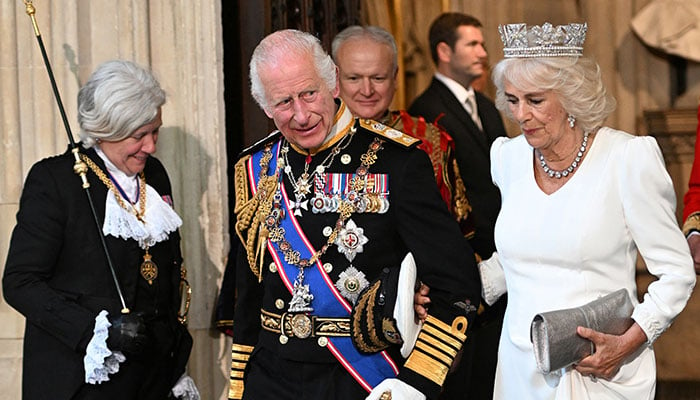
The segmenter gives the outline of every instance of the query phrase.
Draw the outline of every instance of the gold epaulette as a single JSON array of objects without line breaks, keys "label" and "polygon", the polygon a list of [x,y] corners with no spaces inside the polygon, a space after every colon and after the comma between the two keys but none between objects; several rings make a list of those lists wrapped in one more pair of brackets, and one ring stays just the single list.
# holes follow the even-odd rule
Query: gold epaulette
[{"label": "gold epaulette", "polygon": [[689,215],[685,221],[683,225],[682,230],[686,237],[690,232],[695,231],[700,232],[700,210]]},{"label": "gold epaulette", "polygon": [[229,386],[229,392],[228,396],[229,400],[236,400],[241,399],[244,391],[244,373],[249,359],[254,347],[252,346],[236,344],[232,344],[232,356]]},{"label": "gold epaulette", "polygon": [[248,175],[246,169],[246,164],[251,155],[246,155],[238,160],[234,167],[234,178],[235,200],[234,213],[237,214],[250,199],[249,193],[249,189]]},{"label": "gold epaulette", "polygon": [[359,119],[361,127],[370,131],[391,141],[401,145],[407,148],[418,144],[420,140],[379,122],[369,119]]},{"label": "gold epaulette", "polygon": [[414,348],[404,366],[410,369],[441,386],[456,356],[466,339],[467,319],[462,316],[455,318],[451,326],[432,316],[428,315],[418,337]]},{"label": "gold epaulette", "polygon": [[[261,177],[257,187],[257,192],[255,196],[249,195],[249,181],[246,164],[252,155],[245,155],[236,163],[234,173],[234,182],[236,199],[234,209],[236,216],[235,231],[244,247],[251,270],[259,280],[262,280],[262,273],[257,261],[262,263],[264,248],[267,238],[267,231],[261,224],[271,209],[277,183],[277,173]],[[271,156],[269,152],[261,159],[261,163],[269,164]]]}]

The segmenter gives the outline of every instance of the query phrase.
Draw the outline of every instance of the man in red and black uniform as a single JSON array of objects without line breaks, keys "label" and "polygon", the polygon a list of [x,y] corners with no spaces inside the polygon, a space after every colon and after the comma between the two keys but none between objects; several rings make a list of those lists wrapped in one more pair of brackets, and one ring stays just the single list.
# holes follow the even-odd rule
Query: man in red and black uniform
[{"label": "man in red and black uniform", "polygon": [[469,218],[471,210],[466,194],[466,189],[460,174],[454,152],[454,140],[445,130],[421,117],[413,117],[404,110],[389,110],[397,88],[398,61],[396,44],[392,35],[380,26],[349,26],[334,37],[332,45],[332,56],[338,68],[340,96],[356,117],[374,120],[421,140],[418,147],[429,155],[440,194],[461,228],[464,235],[469,238],[474,237],[473,221]]}]

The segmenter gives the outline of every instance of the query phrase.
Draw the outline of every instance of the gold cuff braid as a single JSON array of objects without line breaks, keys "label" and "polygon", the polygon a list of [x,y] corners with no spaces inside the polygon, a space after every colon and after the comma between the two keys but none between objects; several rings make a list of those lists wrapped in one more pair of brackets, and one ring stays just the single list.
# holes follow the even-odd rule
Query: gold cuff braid
[{"label": "gold cuff braid", "polygon": [[700,232],[700,210],[689,215],[685,221],[683,225],[682,230],[686,237],[690,232],[695,231]]},{"label": "gold cuff braid", "polygon": [[462,316],[455,318],[451,326],[434,317],[429,315],[426,320],[417,339],[415,347],[409,356],[405,366],[441,386],[456,356],[466,339],[467,319]]},{"label": "gold cuff braid", "polygon": [[229,385],[229,392],[228,396],[229,400],[237,400],[241,399],[244,391],[244,373],[250,356],[254,348],[253,346],[234,344],[232,346],[232,358]]}]

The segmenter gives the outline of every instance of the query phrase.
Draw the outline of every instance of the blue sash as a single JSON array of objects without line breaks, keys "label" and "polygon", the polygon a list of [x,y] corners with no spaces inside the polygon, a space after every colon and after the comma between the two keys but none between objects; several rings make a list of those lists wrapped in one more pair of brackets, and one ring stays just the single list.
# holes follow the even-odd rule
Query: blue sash
[{"label": "blue sash", "polygon": [[[398,367],[385,351],[373,354],[362,354],[354,346],[350,337],[332,337],[326,346],[337,359],[356,380],[368,392],[386,378],[394,378],[398,373]],[[314,297],[311,305],[314,309],[313,314],[325,317],[349,317],[352,307],[340,294],[318,260],[314,266],[307,267],[304,271],[304,284],[308,284]],[[309,259],[315,252],[289,207],[289,200],[281,180],[282,172],[280,172],[280,190],[283,198],[282,206],[287,216],[280,221],[280,227],[284,228],[286,241],[290,243],[293,249],[298,250],[302,259]],[[288,290],[292,292],[293,282],[298,272],[298,267],[288,264],[284,259],[284,254],[274,242],[268,240],[267,244],[268,250],[274,260],[281,278]],[[257,189],[261,167],[259,163],[265,151],[257,151],[248,161],[248,173],[253,195]],[[273,174],[277,167],[277,159],[281,141],[279,141],[270,149],[273,156],[269,164],[268,174]]]}]

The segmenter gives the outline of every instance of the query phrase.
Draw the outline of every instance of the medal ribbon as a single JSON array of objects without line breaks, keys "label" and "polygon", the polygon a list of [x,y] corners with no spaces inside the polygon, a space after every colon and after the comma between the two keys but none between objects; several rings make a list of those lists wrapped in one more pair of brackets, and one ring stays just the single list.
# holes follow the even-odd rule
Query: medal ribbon
[{"label": "medal ribbon", "polygon": [[[354,178],[359,176],[355,173],[325,173],[323,179],[319,179],[319,182],[325,182],[324,191],[327,194],[338,195],[342,196],[346,193],[353,191],[350,184]],[[382,194],[384,195],[388,194],[388,180],[386,174],[367,174],[362,178],[366,183],[365,192],[370,193]]]},{"label": "medal ribbon", "polygon": [[[398,373],[398,367],[385,351],[372,354],[363,354],[356,349],[350,337],[329,337],[329,342],[327,346],[331,352],[346,369],[368,392],[386,378],[395,377]],[[320,260],[315,263],[315,267],[309,266],[304,269],[304,284],[308,284],[311,292],[314,296],[312,303],[314,310],[313,314],[326,317],[349,317],[351,309],[350,305],[340,294],[323,268]],[[285,229],[285,239],[295,250],[299,251],[301,259],[309,259],[314,254],[315,250],[303,232],[289,205],[289,200],[284,185],[280,182],[280,188],[283,198],[282,206],[286,214],[285,218],[280,221],[279,226]],[[274,260],[281,278],[288,290],[292,294],[293,278],[297,275],[298,267],[287,263],[284,258],[284,252],[280,250],[277,244],[269,240],[267,243],[268,249]],[[257,187],[261,167],[259,162],[263,155],[264,151],[258,151],[248,161],[249,178],[254,194]],[[275,154],[270,162],[267,174],[274,173],[277,163],[277,155],[280,147],[281,141],[272,146],[271,153]]]}]

